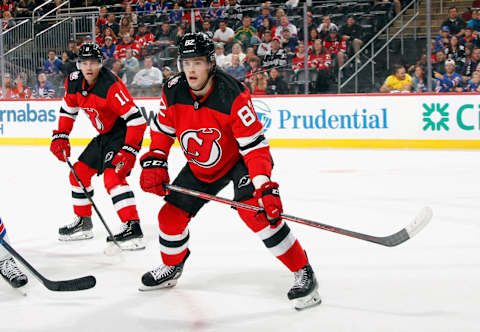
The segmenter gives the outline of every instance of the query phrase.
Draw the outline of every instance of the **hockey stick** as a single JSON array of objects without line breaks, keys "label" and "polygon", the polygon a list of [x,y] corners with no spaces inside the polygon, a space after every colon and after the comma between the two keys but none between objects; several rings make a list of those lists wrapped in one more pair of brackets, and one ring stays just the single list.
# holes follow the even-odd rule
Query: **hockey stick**
[{"label": "hockey stick", "polygon": [[[348,230],[314,221],[285,214],[281,214],[283,219],[332,232],[389,247],[396,246],[406,241],[414,236],[424,228],[432,218],[433,214],[430,207],[424,207],[419,212],[411,223],[401,230],[391,235],[383,237],[379,237]],[[236,208],[241,208],[256,212],[260,212],[264,210],[259,207],[208,194],[170,184],[164,184],[165,188],[188,195],[229,205]]]},{"label": "hockey stick", "polygon": [[52,291],[75,291],[84,290],[92,288],[96,285],[96,280],[94,276],[88,276],[69,280],[57,281],[48,280],[33,267],[16,251],[3,239],[0,239],[0,244],[14,257],[21,263],[48,289]]},{"label": "hockey stick", "polygon": [[[104,226],[117,248],[121,251],[121,248],[119,244],[115,239],[114,236],[97,207],[93,201],[90,195],[81,181],[75,170],[72,165],[69,159],[66,155],[65,151],[63,151],[65,159],[69,167],[73,174],[83,191],[89,201],[93,207]],[[112,255],[118,253],[118,250],[109,250],[104,253]]]}]

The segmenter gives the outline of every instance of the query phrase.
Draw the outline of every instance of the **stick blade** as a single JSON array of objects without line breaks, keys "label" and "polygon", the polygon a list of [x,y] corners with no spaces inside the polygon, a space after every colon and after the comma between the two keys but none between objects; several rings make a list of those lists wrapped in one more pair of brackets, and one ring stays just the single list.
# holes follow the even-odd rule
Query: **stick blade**
[{"label": "stick blade", "polygon": [[52,291],[77,291],[84,290],[92,288],[96,285],[96,277],[92,276],[83,277],[69,280],[59,281],[45,281],[44,283],[47,288]]},{"label": "stick blade", "polygon": [[413,222],[406,227],[405,229],[411,239],[413,237],[417,234],[429,223],[433,216],[433,212],[431,208],[427,206],[422,208],[416,216]]}]

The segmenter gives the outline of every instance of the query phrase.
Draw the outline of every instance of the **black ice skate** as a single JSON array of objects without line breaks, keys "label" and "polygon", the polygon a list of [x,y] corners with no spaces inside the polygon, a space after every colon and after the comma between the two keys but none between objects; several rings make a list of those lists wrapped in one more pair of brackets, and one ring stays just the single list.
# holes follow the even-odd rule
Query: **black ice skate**
[{"label": "black ice skate", "polygon": [[[122,250],[140,250],[145,249],[145,245],[143,242],[143,234],[140,225],[139,220],[132,220],[122,224],[120,232],[114,235],[114,240],[118,243]],[[113,241],[111,236],[108,236],[106,240],[110,245],[114,245]]]},{"label": "black ice skate", "polygon": [[142,277],[142,284],[139,290],[144,291],[156,290],[157,289],[174,287],[177,283],[177,279],[179,279],[182,274],[184,264],[189,256],[190,252],[187,248],[187,252],[183,260],[180,264],[173,266],[166,265],[162,265],[155,269],[146,273]]},{"label": "black ice skate", "polygon": [[84,240],[93,238],[92,223],[91,217],[85,217],[75,216],[74,222],[59,229],[59,241],[67,241]]},{"label": "black ice skate", "polygon": [[316,305],[321,303],[321,300],[317,290],[318,286],[316,278],[311,266],[308,263],[307,265],[294,273],[295,279],[294,284],[288,293],[288,299],[294,301],[294,305],[295,309],[299,310]]},{"label": "black ice skate", "polygon": [[0,261],[0,273],[3,278],[14,288],[18,288],[23,286],[27,284],[28,280],[27,276],[18,268],[13,258],[8,258]]}]

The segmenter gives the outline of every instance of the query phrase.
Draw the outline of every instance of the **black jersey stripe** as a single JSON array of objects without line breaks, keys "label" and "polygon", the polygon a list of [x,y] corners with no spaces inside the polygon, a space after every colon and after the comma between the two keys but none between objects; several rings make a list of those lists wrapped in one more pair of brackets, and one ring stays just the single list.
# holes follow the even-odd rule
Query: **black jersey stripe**
[{"label": "black jersey stripe", "polygon": [[141,112],[137,111],[128,116],[125,120],[128,124],[129,121],[135,120],[133,119],[143,118],[143,116]]},{"label": "black jersey stripe", "polygon": [[[88,197],[84,194],[86,193],[80,193],[72,191],[72,198],[79,199],[85,199]],[[94,191],[93,190],[89,192],[88,192],[90,197],[92,197],[94,195]]]},{"label": "black jersey stripe", "polygon": [[159,243],[165,247],[172,248],[178,248],[183,246],[189,239],[189,234],[188,232],[186,236],[184,239],[175,241],[172,241],[164,239],[160,236],[159,237]]},{"label": "black jersey stripe", "polygon": [[240,146],[239,149],[242,151],[247,150],[254,147],[258,145],[263,141],[265,140],[265,136],[264,135],[260,135],[259,137],[252,142],[244,146]]},{"label": "black jersey stripe", "polygon": [[129,191],[112,197],[112,201],[114,205],[120,201],[130,198],[134,198],[134,195],[132,191]]},{"label": "black jersey stripe", "polygon": [[290,232],[290,230],[287,224],[285,223],[279,231],[277,232],[272,236],[264,240],[263,241],[266,247],[268,248],[272,248],[276,246],[282,242],[288,235]]},{"label": "black jersey stripe", "polygon": [[155,116],[154,121],[154,123],[157,129],[162,133],[173,138],[176,138],[176,135],[175,134],[171,134],[167,132],[163,131],[159,123],[158,122],[157,118]]},{"label": "black jersey stripe", "polygon": [[70,112],[66,111],[62,106],[60,109],[60,113],[63,114],[61,113],[66,114],[71,116],[75,116],[78,115],[78,111],[72,112]]}]

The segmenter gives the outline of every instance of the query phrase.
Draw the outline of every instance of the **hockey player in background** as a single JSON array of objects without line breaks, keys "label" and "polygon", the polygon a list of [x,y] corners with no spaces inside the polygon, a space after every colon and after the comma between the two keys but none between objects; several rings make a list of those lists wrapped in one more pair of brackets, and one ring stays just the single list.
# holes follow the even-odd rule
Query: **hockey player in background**
[{"label": "hockey player in background", "polygon": [[294,275],[294,283],[288,294],[289,299],[295,301],[295,308],[300,309],[320,303],[316,278],[302,247],[285,222],[281,219],[282,205],[277,184],[271,180],[272,162],[268,143],[263,134],[263,129],[253,108],[248,89],[240,82],[216,68],[214,44],[209,37],[201,33],[185,34],[180,42],[178,62],[182,72],[164,84],[159,113],[151,125],[152,140],[149,151],[141,157],[142,170],[140,183],[143,190],[161,196],[165,196],[166,203],[161,209],[158,216],[160,234],[159,239],[162,259],[164,264],[143,275],[141,291],[175,286],[182,273],[183,267],[190,253],[188,246],[189,236],[188,224],[207,201],[164,189],[163,184],[170,182],[167,166],[167,160],[172,143],[177,138],[188,161],[172,184],[215,195],[232,181],[234,186],[234,200],[263,207],[265,212],[260,214],[242,209],[237,209],[240,217],[252,231],[258,235],[265,245]]},{"label": "hockey player in background", "polygon": [[[0,275],[14,288],[18,288],[23,286],[27,284],[28,280],[27,276],[18,268],[15,261],[8,251],[4,247],[0,245]],[[4,240],[8,242],[7,233],[5,227],[0,217],[0,240]]]},{"label": "hockey player in background", "polygon": [[[72,130],[77,115],[81,109],[88,115],[93,126],[100,133],[88,145],[79,157],[73,167],[87,191],[92,195],[91,179],[95,174],[99,175],[104,174],[105,188],[110,195],[117,213],[122,223],[121,231],[113,236],[123,249],[128,250],[144,249],[143,237],[133,193],[126,180],[135,163],[136,157],[140,149],[147,122],[137,107],[123,82],[114,74],[102,66],[102,54],[98,44],[86,43],[80,47],[77,65],[80,70],[71,73],[67,78],[65,84],[65,93],[60,110],[58,129],[54,130],[50,150],[59,160],[65,162],[70,153],[69,135]],[[72,172],[69,173],[75,217],[73,222],[59,229],[60,240],[67,241],[89,239],[93,237],[91,216],[92,206]],[[121,163],[122,167],[117,173],[114,167]],[[112,238],[108,236],[106,242],[111,242]]]}]

